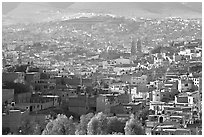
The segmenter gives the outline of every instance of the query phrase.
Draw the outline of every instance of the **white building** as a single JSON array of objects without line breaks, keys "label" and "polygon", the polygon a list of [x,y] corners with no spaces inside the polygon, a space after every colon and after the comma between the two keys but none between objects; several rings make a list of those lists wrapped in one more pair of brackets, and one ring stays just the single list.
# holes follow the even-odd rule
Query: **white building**
[{"label": "white building", "polygon": [[109,61],[102,61],[102,63],[103,69],[107,69],[111,67],[114,67],[116,65],[116,61],[112,60],[107,60]]},{"label": "white building", "polygon": [[128,86],[124,83],[114,83],[110,85],[111,92],[116,92],[124,94],[125,92],[125,87]]},{"label": "white building", "polygon": [[187,80],[179,79],[178,82],[178,91],[181,92],[185,92],[191,90],[193,87],[193,81],[191,80]]},{"label": "white building", "polygon": [[152,91],[152,101],[155,102],[160,102],[161,96],[161,94],[159,90],[156,90]]},{"label": "white building", "polygon": [[116,64],[130,64],[131,62],[131,60],[130,59],[126,59],[122,57],[121,57],[117,59],[115,59]]},{"label": "white building", "polygon": [[179,52],[178,54],[181,55],[186,56],[190,56],[190,58],[195,57],[201,57],[202,53],[200,49],[194,49],[196,50],[192,49],[186,49],[184,50]]},{"label": "white building", "polygon": [[194,105],[193,96],[190,96],[186,94],[184,95],[175,96],[175,104],[188,104],[188,106],[193,106]]},{"label": "white building", "polygon": [[195,84],[198,88],[200,84],[200,78],[198,77],[189,77],[189,79],[193,80],[194,86]]},{"label": "white building", "polygon": [[133,65],[127,64],[123,64],[119,65],[116,65],[113,69],[113,71],[117,73],[118,74],[119,74],[124,71],[131,71],[135,70],[136,67],[131,66]]}]

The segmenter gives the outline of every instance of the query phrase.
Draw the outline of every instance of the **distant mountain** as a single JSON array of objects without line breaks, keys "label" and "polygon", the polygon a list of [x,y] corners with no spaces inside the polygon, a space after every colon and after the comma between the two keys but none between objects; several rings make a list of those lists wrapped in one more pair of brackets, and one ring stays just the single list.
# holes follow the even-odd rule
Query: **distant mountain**
[{"label": "distant mountain", "polygon": [[61,18],[61,10],[63,10],[62,8],[58,9],[60,8],[55,7],[49,3],[41,2],[25,2],[17,5],[14,9],[10,11],[5,15],[3,16],[7,18],[3,18],[4,22],[26,23],[32,23],[48,21],[59,18]]},{"label": "distant mountain", "polygon": [[113,14],[118,16],[133,17],[139,17],[160,18],[172,16],[174,17],[193,18],[202,18],[202,2],[198,3],[193,2],[189,3],[165,2],[79,2],[75,3],[65,2],[51,2],[53,3],[45,2],[23,2],[11,6],[11,9],[7,10],[4,2],[3,5],[3,19],[3,25],[9,24],[20,23],[32,23],[48,21],[59,19],[59,20],[65,17],[73,16],[75,14],[85,12],[85,13],[89,12],[96,13],[106,13]]},{"label": "distant mountain", "polygon": [[169,2],[103,2],[94,2],[79,2],[73,4],[67,8],[68,11],[73,10],[77,11],[92,12],[108,13],[117,15],[121,16],[132,17],[145,17],[156,18],[173,16],[174,17],[195,18],[201,18],[202,16],[202,3],[192,3],[194,2],[189,3]]},{"label": "distant mountain", "polygon": [[17,21],[18,22],[22,22],[26,23],[43,21],[46,20],[46,21],[49,20],[49,16],[56,13],[58,11],[49,5],[50,4],[44,3],[20,3],[16,8],[8,13],[7,12],[7,16],[11,17]]}]

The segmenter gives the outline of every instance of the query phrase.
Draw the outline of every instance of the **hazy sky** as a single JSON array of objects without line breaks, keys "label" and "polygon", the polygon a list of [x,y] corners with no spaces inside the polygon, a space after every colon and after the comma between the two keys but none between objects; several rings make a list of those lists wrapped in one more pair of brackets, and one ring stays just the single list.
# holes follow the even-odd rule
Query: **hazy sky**
[{"label": "hazy sky", "polygon": [[[74,3],[75,2],[32,2],[32,4],[36,4],[45,6],[49,6],[61,9],[67,8],[68,6]],[[2,13],[5,14],[17,7],[20,3],[21,2],[2,2]],[[190,5],[193,6],[195,10],[198,10],[203,7],[201,5],[203,4],[200,2],[190,2]],[[187,1],[186,3],[188,3]]]},{"label": "hazy sky", "polygon": [[[17,7],[20,3],[21,2],[2,2],[2,13],[5,14]],[[74,2],[48,2],[44,3],[46,2],[40,2],[42,3],[37,2],[36,4],[50,5],[54,7],[62,9],[63,8],[65,8],[72,4]]]},{"label": "hazy sky", "polygon": [[2,5],[2,13],[5,14],[11,10],[17,7],[18,4],[20,4],[20,2],[3,2]]}]

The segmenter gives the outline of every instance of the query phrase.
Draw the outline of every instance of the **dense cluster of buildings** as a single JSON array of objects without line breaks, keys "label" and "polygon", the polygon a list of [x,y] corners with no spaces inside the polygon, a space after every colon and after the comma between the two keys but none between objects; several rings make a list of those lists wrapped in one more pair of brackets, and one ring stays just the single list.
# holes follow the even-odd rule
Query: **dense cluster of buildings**
[{"label": "dense cluster of buildings", "polygon": [[[22,122],[27,119],[34,119],[43,122],[50,113],[53,108],[61,108],[79,116],[91,112],[105,112],[108,116],[127,117],[131,114],[136,114],[145,109],[150,109],[153,113],[149,115],[144,125],[147,135],[168,134],[194,134],[188,126],[202,120],[202,60],[202,52],[200,40],[196,40],[181,44],[174,42],[173,47],[178,50],[174,52],[169,51],[170,46],[162,47],[158,52],[154,53],[144,54],[141,49],[142,43],[139,38],[136,42],[133,38],[131,44],[131,53],[123,53],[119,56],[114,56],[111,50],[107,50],[103,56],[99,55],[94,55],[89,58],[79,57],[78,60],[70,61],[69,64],[56,66],[51,64],[45,65],[35,64],[35,60],[24,64],[19,54],[18,63],[16,66],[7,65],[5,57],[3,63],[2,80],[3,84],[2,95],[2,124],[3,128],[8,128],[13,132],[17,132],[21,126]],[[27,88],[18,87],[19,91],[15,87],[19,85],[27,86]],[[196,129],[198,134],[201,129],[197,125]]]},{"label": "dense cluster of buildings", "polygon": [[81,58],[89,56],[93,54],[98,54],[110,47],[115,50],[122,51],[130,51],[129,44],[130,37],[140,37],[142,44],[142,50],[147,52],[156,46],[164,44],[176,39],[182,39],[185,41],[198,38],[202,38],[202,23],[201,19],[185,19],[177,18],[149,19],[143,18],[129,19],[121,17],[114,17],[106,15],[96,15],[98,16],[87,17],[83,17],[76,19],[44,23],[25,25],[3,26],[2,46],[3,54],[11,65],[14,63],[18,63],[17,59],[19,55],[21,56],[23,63],[29,62],[31,60],[35,60],[35,65],[48,66],[55,64],[56,66],[67,65],[74,60],[81,56]]}]

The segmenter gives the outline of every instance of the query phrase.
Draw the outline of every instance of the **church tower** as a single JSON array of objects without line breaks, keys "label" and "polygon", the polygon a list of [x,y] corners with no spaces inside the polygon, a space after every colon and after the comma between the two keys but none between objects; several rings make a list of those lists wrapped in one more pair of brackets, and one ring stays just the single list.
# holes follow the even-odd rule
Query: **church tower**
[{"label": "church tower", "polygon": [[135,41],[132,37],[131,44],[131,58],[132,60],[139,59],[141,57],[142,53],[142,43],[140,39],[139,40],[138,38],[136,43]]},{"label": "church tower", "polygon": [[2,53],[2,64],[3,68],[7,65],[6,56],[5,58],[5,53]]},{"label": "church tower", "polygon": [[131,57],[135,56],[136,54],[136,44],[134,40],[135,39],[132,39],[131,44]]},{"label": "church tower", "polygon": [[18,53],[18,57],[17,60],[19,65],[23,64],[22,63],[21,54],[20,50]]},{"label": "church tower", "polygon": [[140,39],[138,39],[137,42],[137,49],[136,49],[138,54],[141,54],[142,50],[142,43]]}]

